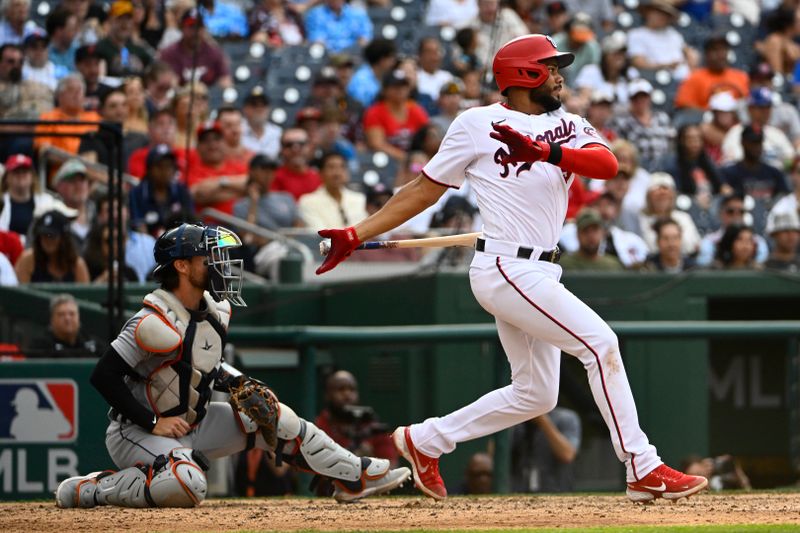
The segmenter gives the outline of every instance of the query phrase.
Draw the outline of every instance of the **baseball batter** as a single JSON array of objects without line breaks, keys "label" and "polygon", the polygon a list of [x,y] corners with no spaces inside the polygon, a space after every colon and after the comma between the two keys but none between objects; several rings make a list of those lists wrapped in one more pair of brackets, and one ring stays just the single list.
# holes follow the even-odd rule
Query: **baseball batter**
[{"label": "baseball batter", "polygon": [[438,470],[438,457],[453,450],[458,443],[488,435],[551,411],[557,402],[561,350],[576,356],[586,368],[593,396],[607,424],[617,456],[626,465],[627,493],[632,501],[645,502],[661,497],[674,500],[697,493],[708,485],[706,478],[685,475],[664,465],[640,427],[615,334],[602,319],[561,284],[557,244],[566,213],[569,188],[576,175],[608,180],[617,174],[617,161],[602,139],[585,119],[561,110],[560,93],[564,81],[559,71],[574,62],[573,54],[559,52],[550,36],[528,35],[510,41],[497,52],[493,64],[494,78],[508,101],[465,111],[451,125],[438,152],[415,180],[400,190],[380,211],[351,228],[322,230],[319,235],[331,238],[331,251],[317,271],[318,275],[333,268],[361,242],[392,229],[435,202],[448,187],[458,188],[468,181],[475,192],[484,226],[469,273],[472,290],[479,303],[496,318],[498,333],[510,364],[513,382],[452,413],[395,430],[393,437],[399,452],[411,463],[415,482],[424,493],[439,500],[448,494]]},{"label": "baseball batter", "polygon": [[[56,504],[63,508],[114,505],[126,507],[190,507],[200,504],[206,496],[208,459],[225,456],[256,446],[272,452],[294,466],[332,480],[337,501],[351,501],[388,491],[402,484],[411,474],[408,468],[391,469],[386,459],[360,458],[335,443],[328,435],[296,414],[265,387],[221,361],[232,305],[245,305],[240,293],[242,280],[241,260],[230,260],[229,251],[242,243],[230,229],[185,224],[164,233],[155,243],[156,275],[162,286],[144,297],[144,306],[124,327],[97,365],[90,380],[111,406],[106,439],[107,450],[118,469],[65,479],[56,490]],[[212,390],[230,392],[242,403],[210,402]]]}]

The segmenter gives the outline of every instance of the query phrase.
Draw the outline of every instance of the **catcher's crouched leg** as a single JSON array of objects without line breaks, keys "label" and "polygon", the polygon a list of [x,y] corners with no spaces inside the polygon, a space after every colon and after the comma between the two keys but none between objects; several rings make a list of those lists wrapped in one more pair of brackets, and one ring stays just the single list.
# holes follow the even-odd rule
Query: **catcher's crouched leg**
[{"label": "catcher's crouched leg", "polygon": [[294,442],[294,450],[284,450],[284,459],[295,466],[332,479],[334,486],[334,497],[337,501],[344,502],[354,501],[365,497],[390,491],[404,483],[410,476],[410,470],[404,467],[391,470],[389,461],[385,459],[358,457],[338,444],[324,432],[311,423],[297,416],[292,409],[284,404],[280,404],[280,417],[278,421],[277,432],[278,440]]},{"label": "catcher's crouched leg", "polygon": [[99,505],[111,505],[136,508],[149,507],[192,507],[198,505],[205,499],[207,491],[207,482],[205,472],[208,467],[207,459],[198,451],[187,448],[175,448],[167,455],[158,456],[152,466],[143,465],[127,468],[116,472],[108,471],[73,477],[62,481],[56,492],[57,507],[66,508],[78,507],[89,508]]}]

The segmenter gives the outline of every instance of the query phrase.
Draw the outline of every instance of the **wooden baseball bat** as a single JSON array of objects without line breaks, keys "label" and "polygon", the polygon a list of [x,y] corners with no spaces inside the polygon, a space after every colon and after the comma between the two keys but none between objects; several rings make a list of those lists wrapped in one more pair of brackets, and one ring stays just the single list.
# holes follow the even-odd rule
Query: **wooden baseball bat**
[{"label": "wooden baseball bat", "polygon": [[[368,250],[394,248],[411,248],[418,247],[429,248],[459,246],[466,247],[474,247],[477,238],[482,234],[479,232],[473,233],[427,238],[411,239],[380,241],[372,241],[364,242],[355,249],[360,250]],[[326,240],[319,243],[320,253],[325,256],[330,250],[330,242]]]}]

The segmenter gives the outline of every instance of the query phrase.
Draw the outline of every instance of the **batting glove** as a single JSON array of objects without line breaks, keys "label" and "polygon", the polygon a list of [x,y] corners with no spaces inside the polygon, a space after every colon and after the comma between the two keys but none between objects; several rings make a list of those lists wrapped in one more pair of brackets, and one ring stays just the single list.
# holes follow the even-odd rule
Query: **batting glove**
[{"label": "batting glove", "polygon": [[500,164],[504,165],[513,164],[524,162],[550,161],[551,155],[551,144],[539,141],[536,141],[505,124],[499,123],[492,123],[492,126],[495,131],[489,133],[490,137],[499,141],[507,145],[509,154],[500,154]]},{"label": "batting glove", "polygon": [[325,229],[318,232],[320,236],[331,239],[331,247],[323,262],[316,271],[317,276],[332,269],[345,259],[351,255],[352,251],[356,249],[361,243],[353,227],[349,227],[344,229]]}]

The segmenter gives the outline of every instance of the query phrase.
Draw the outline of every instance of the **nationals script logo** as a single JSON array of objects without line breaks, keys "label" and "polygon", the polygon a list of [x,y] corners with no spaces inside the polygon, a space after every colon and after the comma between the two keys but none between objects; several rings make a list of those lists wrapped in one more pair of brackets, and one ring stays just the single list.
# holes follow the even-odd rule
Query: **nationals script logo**
[{"label": "nationals script logo", "polygon": [[[576,138],[576,127],[574,122],[567,122],[563,117],[558,125],[550,130],[546,130],[535,137],[535,140],[550,143],[563,144]],[[499,165],[503,167],[500,173],[501,178],[506,178],[509,174],[509,164],[504,164],[501,162],[504,157],[510,154],[505,148],[501,147],[494,153],[494,161]],[[529,170],[533,164],[528,162],[520,165],[517,169],[515,175],[519,176],[521,172]],[[496,122],[501,124],[506,119]],[[516,167],[518,163],[510,163]]]}]

